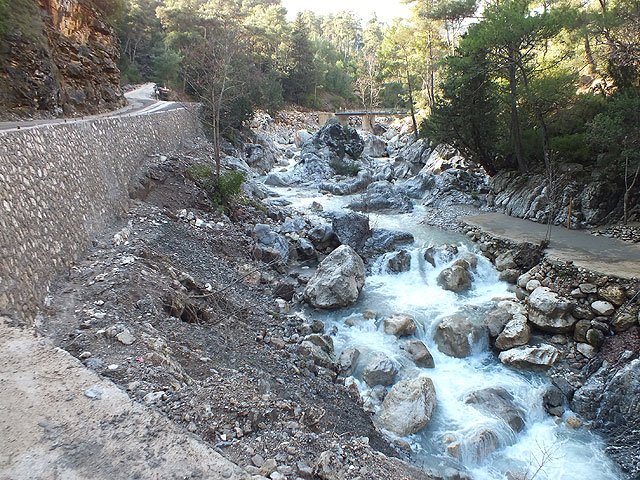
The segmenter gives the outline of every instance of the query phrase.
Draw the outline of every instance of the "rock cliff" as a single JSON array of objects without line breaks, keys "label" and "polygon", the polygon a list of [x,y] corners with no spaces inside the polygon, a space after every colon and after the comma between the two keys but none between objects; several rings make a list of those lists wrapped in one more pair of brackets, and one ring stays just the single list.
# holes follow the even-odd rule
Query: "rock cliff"
[{"label": "rock cliff", "polygon": [[120,85],[120,73],[117,67],[117,61],[119,56],[117,38],[101,12],[91,0],[19,0],[4,12],[5,25],[0,44],[0,120],[40,117],[72,116],[98,113],[123,106],[125,102]]}]

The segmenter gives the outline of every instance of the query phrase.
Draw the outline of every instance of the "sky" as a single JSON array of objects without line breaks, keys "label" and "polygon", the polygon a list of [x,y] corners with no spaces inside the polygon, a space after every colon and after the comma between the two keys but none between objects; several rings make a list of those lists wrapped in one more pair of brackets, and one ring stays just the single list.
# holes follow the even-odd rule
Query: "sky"
[{"label": "sky", "polygon": [[406,17],[409,13],[409,9],[406,5],[402,5],[400,0],[283,0],[283,4],[287,10],[289,19],[294,19],[296,15],[299,11],[310,10],[318,14],[324,15],[346,10],[351,11],[355,13],[366,21],[375,13],[380,21],[389,22],[394,18],[401,16]]}]

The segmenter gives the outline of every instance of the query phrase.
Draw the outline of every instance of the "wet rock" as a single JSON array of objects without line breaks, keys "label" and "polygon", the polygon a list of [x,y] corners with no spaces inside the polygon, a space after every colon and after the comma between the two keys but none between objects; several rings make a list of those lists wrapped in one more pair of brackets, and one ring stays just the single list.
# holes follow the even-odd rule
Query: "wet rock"
[{"label": "wet rock", "polygon": [[572,314],[575,318],[580,319],[585,319],[590,320],[594,318],[594,314],[588,306],[578,305],[573,308]]},{"label": "wet rock", "polygon": [[432,381],[427,377],[422,376],[417,378],[402,381],[393,386],[385,398],[382,406],[382,410],[378,419],[382,427],[400,436],[404,436],[416,433],[423,429],[430,421],[436,405],[436,392]]},{"label": "wet rock", "polygon": [[462,314],[454,314],[454,315],[443,318],[437,327],[434,339],[440,351],[450,356],[461,358],[469,356],[473,353],[473,347],[486,341],[488,335],[486,327],[476,324]]},{"label": "wet rock", "polygon": [[637,454],[640,449],[640,359],[635,359],[616,366],[605,363],[598,371],[589,378],[581,388],[576,391],[571,406],[574,411],[583,417],[592,421],[595,429],[604,435],[608,446],[607,451],[619,464],[631,478],[637,478],[640,474],[640,459]]},{"label": "wet rock", "polygon": [[501,419],[515,432],[518,433],[523,430],[525,425],[523,412],[516,406],[513,396],[503,388],[487,388],[470,393],[465,399],[465,403],[474,405],[477,408]]},{"label": "wet rock", "polygon": [[500,445],[498,435],[493,431],[487,428],[483,428],[475,433],[467,442],[466,449],[471,457],[477,462],[483,460],[496,450]]},{"label": "wet rock", "polygon": [[384,319],[384,331],[386,334],[393,335],[397,337],[408,336],[415,334],[417,326],[414,319],[412,316],[404,314],[395,314]]},{"label": "wet rock", "polygon": [[615,311],[614,306],[610,302],[606,301],[599,301],[601,300],[591,303],[591,307],[593,311],[594,311],[596,315],[604,316],[608,316],[612,315]]},{"label": "wet rock", "polygon": [[356,213],[348,213],[334,218],[332,225],[333,231],[342,245],[347,245],[357,251],[361,250],[364,246],[366,241],[371,235],[371,231],[368,217],[364,215]]},{"label": "wet rock", "polygon": [[559,296],[547,287],[538,287],[533,291],[529,297],[529,320],[542,331],[553,333],[566,333],[570,332],[577,321],[570,313],[572,306],[569,300]]},{"label": "wet rock", "polygon": [[468,270],[460,266],[456,265],[449,268],[444,268],[437,278],[437,282],[443,289],[459,293],[467,290],[471,288],[472,278]]},{"label": "wet rock", "polygon": [[526,291],[531,292],[532,292],[542,285],[541,284],[540,281],[536,280],[537,279],[533,279],[528,282],[527,283],[525,286]]},{"label": "wet rock", "polygon": [[360,357],[360,351],[355,348],[350,348],[343,351],[340,356],[338,361],[338,365],[341,373],[347,376],[352,375]]},{"label": "wet rock", "polygon": [[598,296],[602,299],[609,302],[617,307],[621,306],[626,300],[626,294],[623,288],[617,285],[609,285],[598,289]]},{"label": "wet rock", "polygon": [[365,270],[363,261],[351,247],[344,245],[339,247],[321,262],[316,272],[308,283],[304,291],[304,298],[311,305],[317,308],[328,309],[334,309],[349,306],[356,302],[364,285]]},{"label": "wet rock", "polygon": [[396,365],[390,358],[383,354],[376,354],[363,370],[363,378],[366,384],[371,387],[378,385],[382,385],[386,386],[394,383],[396,375],[398,372]]},{"label": "wet rock", "polygon": [[399,247],[405,245],[410,244],[414,242],[414,237],[410,233],[398,231],[394,231],[383,229],[373,229],[371,232],[371,236],[367,239],[362,250],[364,256],[374,256],[395,250]]},{"label": "wet rock", "polygon": [[492,338],[496,338],[504,329],[506,325],[510,322],[513,317],[513,314],[509,305],[502,302],[484,316],[484,324],[488,327],[489,334]]},{"label": "wet rock", "polygon": [[511,320],[507,324],[495,341],[495,347],[500,350],[508,350],[515,347],[526,345],[529,341],[531,337],[531,329],[526,317],[521,314],[515,314]]},{"label": "wet rock", "polygon": [[544,370],[555,364],[559,357],[559,351],[553,346],[547,344],[543,344],[539,346],[521,347],[514,348],[500,353],[499,358],[502,363],[506,365],[521,369]]},{"label": "wet rock", "polygon": [[434,360],[431,353],[422,341],[418,340],[408,340],[401,347],[414,362],[418,367],[427,368],[434,368],[435,366]]},{"label": "wet rock", "polygon": [[398,273],[405,272],[410,270],[411,262],[411,256],[406,250],[402,250],[394,254],[389,258],[387,263],[387,267],[390,272]]},{"label": "wet rock", "polygon": [[547,389],[543,395],[543,405],[546,411],[550,414],[554,416],[560,417],[565,413],[566,398],[562,391],[555,385],[550,385]]}]

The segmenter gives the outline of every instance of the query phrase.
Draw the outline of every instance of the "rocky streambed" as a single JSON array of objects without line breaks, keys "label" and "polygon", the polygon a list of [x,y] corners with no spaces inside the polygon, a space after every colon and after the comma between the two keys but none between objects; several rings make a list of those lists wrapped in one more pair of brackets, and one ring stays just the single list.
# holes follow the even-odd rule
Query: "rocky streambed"
[{"label": "rocky streambed", "polygon": [[[256,119],[254,140],[240,151],[226,145],[225,166],[246,172],[245,198],[225,214],[212,209],[205,193],[191,179],[188,168],[206,161],[206,145],[157,159],[135,189],[128,222],[96,241],[92,250],[52,290],[42,328],[62,347],[125,389],[135,399],[159,411],[223,452],[255,479],[498,479],[567,478],[621,479],[638,474],[637,455],[633,453],[637,386],[633,370],[640,347],[625,343],[638,328],[632,324],[609,350],[608,338],[588,352],[599,366],[576,350],[576,324],[553,333],[540,327],[543,318],[564,323],[577,305],[565,306],[565,294],[556,294],[538,251],[527,246],[504,246],[492,241],[474,244],[482,235],[464,231],[457,218],[464,212],[482,206],[487,176],[450,149],[413,141],[402,125],[363,139],[357,132],[330,124],[314,135],[299,128],[310,128],[302,118],[283,125],[266,117]],[[621,437],[595,434],[591,427],[622,425],[621,416],[630,420]],[[619,446],[617,461],[626,473],[606,455],[605,449]],[[591,322],[578,343],[588,345],[586,335],[598,339]],[[597,292],[576,300],[591,308]],[[618,392],[602,404],[604,386]],[[584,399],[579,415],[572,410],[574,398]],[[626,370],[615,362],[626,354]]]}]

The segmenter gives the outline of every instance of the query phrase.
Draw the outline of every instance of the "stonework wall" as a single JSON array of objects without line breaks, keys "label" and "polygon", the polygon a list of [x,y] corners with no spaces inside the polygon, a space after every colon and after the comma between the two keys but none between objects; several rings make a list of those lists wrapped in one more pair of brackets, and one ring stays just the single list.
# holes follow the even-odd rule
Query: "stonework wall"
[{"label": "stonework wall", "polygon": [[174,150],[200,133],[197,119],[187,110],[175,110],[149,115],[100,119],[69,124],[59,124],[26,130],[0,132],[0,314],[12,315],[31,322],[44,299],[50,282],[55,275],[67,268],[105,224],[124,212],[128,201],[128,185],[141,171],[149,155]]}]

